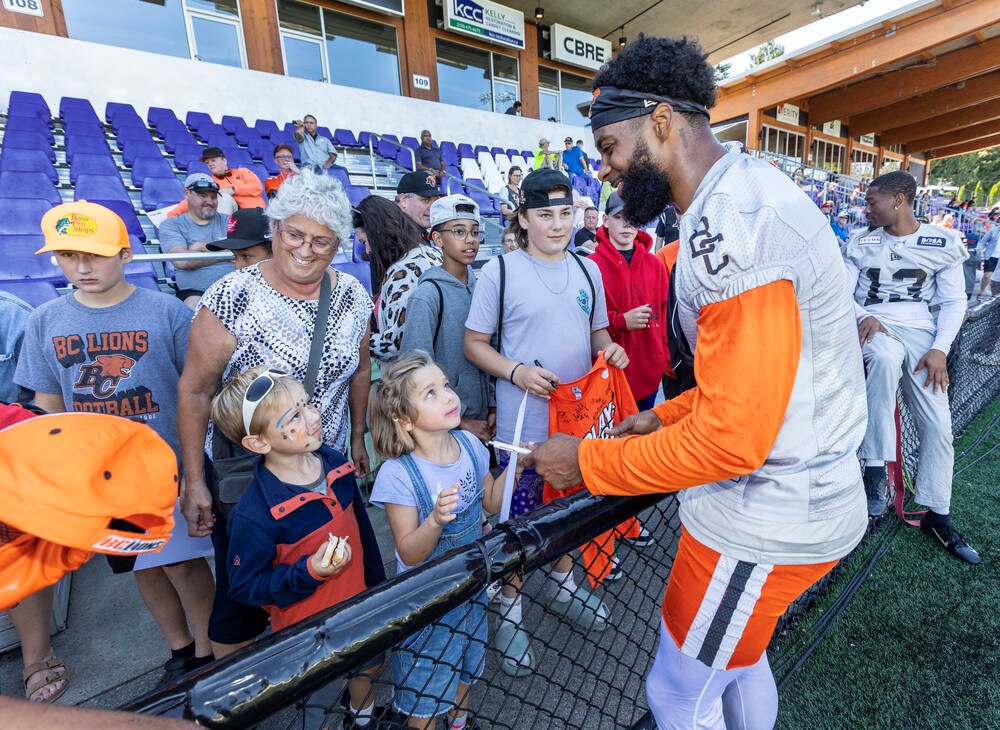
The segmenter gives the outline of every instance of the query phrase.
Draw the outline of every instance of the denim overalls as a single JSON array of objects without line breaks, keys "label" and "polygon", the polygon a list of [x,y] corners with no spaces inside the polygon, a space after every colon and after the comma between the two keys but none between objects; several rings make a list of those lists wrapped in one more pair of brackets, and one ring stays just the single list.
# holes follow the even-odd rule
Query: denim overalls
[{"label": "denim overalls", "polygon": [[[485,595],[482,591],[473,599],[456,607],[435,622],[403,640],[393,653],[392,666],[396,682],[395,705],[397,710],[411,717],[429,717],[439,715],[454,704],[459,682],[471,685],[483,672],[488,631],[485,607]],[[443,527],[439,541],[427,559],[431,560],[452,549],[472,542],[482,535],[481,503],[482,499],[481,483],[478,477],[483,467],[467,433],[456,429],[451,432],[472,462],[476,475],[477,493],[475,499],[450,522]],[[413,486],[421,523],[432,513],[436,499],[432,495],[420,470],[410,454],[399,457]],[[461,474],[456,473],[453,481],[459,481]]]}]

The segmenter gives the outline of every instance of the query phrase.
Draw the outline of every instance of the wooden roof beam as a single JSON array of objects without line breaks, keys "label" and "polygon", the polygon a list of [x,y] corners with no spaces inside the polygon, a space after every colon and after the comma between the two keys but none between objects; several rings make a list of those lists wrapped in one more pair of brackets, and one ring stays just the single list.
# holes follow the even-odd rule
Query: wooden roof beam
[{"label": "wooden roof beam", "polygon": [[992,26],[1000,15],[1000,0],[976,0],[951,8],[933,7],[925,13],[901,21],[895,34],[886,38],[883,33],[860,40],[840,50],[805,64],[801,68],[778,71],[755,84],[745,85],[739,82],[734,89],[720,88],[718,102],[712,112],[712,121],[726,120],[756,110],[771,107],[781,102],[805,98],[821,90],[887,67],[893,63],[918,55],[928,48],[933,48]]},{"label": "wooden roof beam", "polygon": [[985,149],[996,146],[1000,146],[1000,134],[989,137],[938,148],[928,151],[933,158],[938,159]]},{"label": "wooden roof beam", "polygon": [[959,110],[982,102],[1000,98],[1000,70],[971,79],[961,88],[954,86],[890,105],[849,118],[850,132],[855,136],[890,128],[903,126]]},{"label": "wooden roof beam", "polygon": [[865,112],[941,88],[967,78],[1000,69],[1000,36],[980,45],[974,45],[939,56],[932,61],[885,74],[872,79],[851,84],[843,88],[812,97],[810,101],[810,123],[820,123]]},{"label": "wooden roof beam", "polygon": [[984,122],[1000,119],[1000,99],[990,102],[966,108],[912,124],[889,129],[883,129],[879,132],[882,145],[887,145],[903,143],[908,144],[914,140],[963,129]]},{"label": "wooden roof beam", "polygon": [[1000,120],[994,120],[951,132],[915,140],[907,144],[907,150],[911,152],[935,149],[974,140],[1000,135]]}]

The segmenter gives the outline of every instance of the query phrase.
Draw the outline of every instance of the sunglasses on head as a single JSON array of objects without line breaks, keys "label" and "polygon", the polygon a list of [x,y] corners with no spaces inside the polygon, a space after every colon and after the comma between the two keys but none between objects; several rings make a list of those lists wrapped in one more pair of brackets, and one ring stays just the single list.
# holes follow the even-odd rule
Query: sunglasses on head
[{"label": "sunglasses on head", "polygon": [[254,379],[247,388],[242,401],[242,412],[244,428],[247,435],[251,434],[250,425],[257,408],[263,399],[271,392],[278,377],[289,377],[288,373],[277,369],[269,368]]}]

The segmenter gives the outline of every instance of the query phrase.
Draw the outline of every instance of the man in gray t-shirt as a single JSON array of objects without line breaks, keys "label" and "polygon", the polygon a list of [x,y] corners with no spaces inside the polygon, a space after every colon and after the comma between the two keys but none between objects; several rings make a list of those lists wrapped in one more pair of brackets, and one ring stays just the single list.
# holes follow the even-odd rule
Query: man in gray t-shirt
[{"label": "man in gray t-shirt", "polygon": [[[185,196],[188,206],[187,211],[163,222],[159,230],[160,251],[168,253],[206,252],[208,243],[226,238],[229,216],[217,212],[219,186],[211,177],[203,173],[196,173],[188,176],[185,182]],[[233,262],[226,260],[207,260],[203,261],[173,261],[178,298],[193,309],[206,289],[217,280],[234,270]]]}]

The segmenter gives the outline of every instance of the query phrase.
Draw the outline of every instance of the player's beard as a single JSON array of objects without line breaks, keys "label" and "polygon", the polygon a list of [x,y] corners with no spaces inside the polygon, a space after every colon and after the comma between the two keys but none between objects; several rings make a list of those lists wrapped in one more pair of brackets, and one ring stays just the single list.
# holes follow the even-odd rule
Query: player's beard
[{"label": "player's beard", "polygon": [[623,213],[626,221],[639,228],[656,219],[671,201],[672,190],[668,175],[655,164],[644,141],[639,141],[629,162],[628,170],[622,177],[619,192],[624,204]]}]

